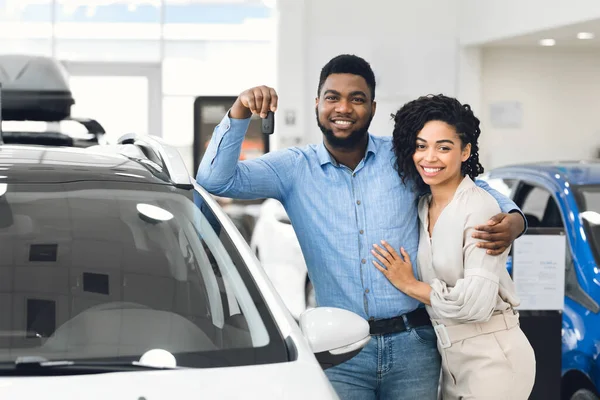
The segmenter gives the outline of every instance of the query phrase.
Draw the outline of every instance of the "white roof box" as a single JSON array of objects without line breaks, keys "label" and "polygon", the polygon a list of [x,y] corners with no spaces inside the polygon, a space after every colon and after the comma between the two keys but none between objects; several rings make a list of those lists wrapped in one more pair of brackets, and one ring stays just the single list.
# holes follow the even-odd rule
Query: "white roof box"
[{"label": "white roof box", "polygon": [[60,121],[70,116],[70,111],[74,101],[69,86],[67,72],[61,63],[50,57],[23,55],[0,55],[0,83],[2,87],[2,119],[10,120]]}]

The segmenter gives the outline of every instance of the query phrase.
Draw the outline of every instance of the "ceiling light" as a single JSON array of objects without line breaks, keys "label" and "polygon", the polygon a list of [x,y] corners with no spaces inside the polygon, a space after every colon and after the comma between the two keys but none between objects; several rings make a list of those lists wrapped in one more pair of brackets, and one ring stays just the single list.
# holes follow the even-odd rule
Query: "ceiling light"
[{"label": "ceiling light", "polygon": [[586,40],[593,39],[595,35],[593,34],[595,33],[587,32],[580,32],[577,34],[577,38],[582,40]]},{"label": "ceiling light", "polygon": [[542,46],[554,46],[556,43],[557,42],[553,39],[543,39],[539,41],[539,44]]}]

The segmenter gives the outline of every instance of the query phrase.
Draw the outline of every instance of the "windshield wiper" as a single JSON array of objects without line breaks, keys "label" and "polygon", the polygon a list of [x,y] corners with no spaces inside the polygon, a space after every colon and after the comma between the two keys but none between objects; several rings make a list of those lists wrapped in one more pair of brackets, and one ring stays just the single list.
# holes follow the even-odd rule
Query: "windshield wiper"
[{"label": "windshield wiper", "polygon": [[178,369],[171,367],[163,367],[132,362],[94,361],[48,360],[44,357],[32,356],[26,357],[18,357],[14,363],[0,363],[0,375],[64,375],[87,374],[128,371],[161,370],[165,370]]}]

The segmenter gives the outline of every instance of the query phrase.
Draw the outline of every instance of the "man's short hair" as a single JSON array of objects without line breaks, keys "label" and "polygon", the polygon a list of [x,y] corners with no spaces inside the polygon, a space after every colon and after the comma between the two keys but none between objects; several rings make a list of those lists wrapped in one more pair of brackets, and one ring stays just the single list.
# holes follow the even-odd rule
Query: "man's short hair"
[{"label": "man's short hair", "polygon": [[371,92],[371,100],[375,100],[375,87],[376,85],[374,73],[369,63],[359,56],[347,54],[342,54],[331,59],[321,70],[317,94],[319,98],[321,90],[326,79],[333,74],[351,74],[360,76],[364,78]]}]

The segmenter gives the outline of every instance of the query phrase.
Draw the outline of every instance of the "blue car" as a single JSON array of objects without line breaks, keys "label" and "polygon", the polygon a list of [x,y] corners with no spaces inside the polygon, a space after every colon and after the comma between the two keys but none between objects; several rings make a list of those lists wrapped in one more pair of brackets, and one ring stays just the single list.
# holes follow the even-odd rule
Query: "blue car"
[{"label": "blue car", "polygon": [[600,190],[600,160],[584,162],[562,162],[515,165],[497,168],[481,177],[493,187],[513,199],[526,216],[530,228],[538,233],[564,231],[567,241],[565,281],[565,297],[562,324],[561,399],[600,399]]}]

